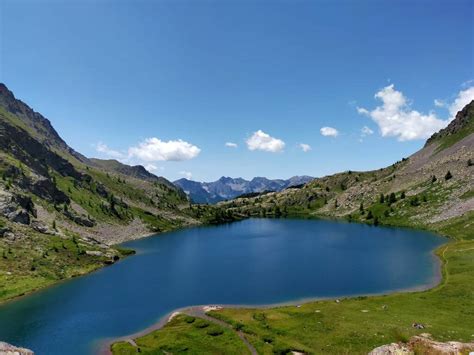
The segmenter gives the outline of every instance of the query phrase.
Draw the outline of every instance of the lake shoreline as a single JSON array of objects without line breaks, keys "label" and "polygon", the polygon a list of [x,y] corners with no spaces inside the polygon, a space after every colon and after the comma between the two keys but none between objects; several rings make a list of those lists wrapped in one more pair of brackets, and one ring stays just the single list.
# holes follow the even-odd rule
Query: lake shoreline
[{"label": "lake shoreline", "polygon": [[146,328],[134,333],[116,338],[106,338],[97,342],[97,353],[101,355],[112,355],[111,347],[114,343],[132,340],[146,335],[154,331],[161,329],[178,313],[197,312],[195,311],[207,313],[207,308],[213,308],[222,309],[226,308],[241,309],[266,309],[293,306],[299,307],[303,304],[307,304],[322,301],[339,301],[363,297],[376,297],[391,296],[401,294],[424,292],[435,289],[444,283],[445,279],[445,259],[439,254],[446,246],[455,242],[451,237],[439,235],[447,239],[446,243],[439,246],[430,252],[435,262],[434,268],[436,272],[431,281],[427,284],[412,287],[374,293],[366,293],[325,297],[312,297],[273,303],[258,304],[254,305],[250,304],[211,304],[187,306],[175,309],[160,317],[157,322]]},{"label": "lake shoreline", "polygon": [[[105,264],[94,268],[86,272],[82,273],[66,278],[54,281],[46,285],[32,289],[13,297],[6,299],[0,299],[0,307],[38,292],[79,277],[85,276],[111,266],[120,261],[129,257],[136,255],[136,250],[125,248],[131,251],[131,253],[125,255],[116,262],[112,264]],[[172,232],[180,231],[190,228],[209,227],[209,225],[198,224],[196,225],[192,225],[184,226],[174,229],[162,232],[151,232],[134,236],[129,240],[117,243],[111,243],[110,247],[119,247],[124,244]],[[343,219],[329,216],[315,215],[289,215],[284,217],[264,217],[267,219],[293,219],[333,221],[341,223],[353,223],[365,225],[371,225],[366,223],[355,221],[350,221]],[[399,228],[417,231],[431,232],[438,235],[435,231],[421,227],[388,225],[381,224],[377,227],[394,228]],[[244,220],[252,219],[257,217],[251,217],[230,222],[225,222],[218,225],[238,222]],[[452,238],[448,236],[439,235],[448,239]]]},{"label": "lake shoreline", "polygon": [[86,272],[78,274],[65,278],[58,280],[53,281],[50,283],[43,286],[31,289],[21,294],[5,299],[0,299],[0,307],[12,302],[19,300],[23,298],[31,295],[38,292],[75,279],[79,277],[83,277],[108,267],[112,266],[117,263],[132,256],[136,255],[136,251],[132,249],[124,248],[120,248],[122,244],[152,237],[156,235],[181,230],[189,227],[185,226],[187,227],[177,228],[177,229],[164,232],[149,232],[149,233],[131,236],[131,239],[124,242],[120,242],[118,243],[114,242],[109,245],[113,248],[119,247],[117,250],[123,249],[127,251],[127,253],[122,255],[122,257],[117,261],[111,264],[107,264],[99,265]]}]

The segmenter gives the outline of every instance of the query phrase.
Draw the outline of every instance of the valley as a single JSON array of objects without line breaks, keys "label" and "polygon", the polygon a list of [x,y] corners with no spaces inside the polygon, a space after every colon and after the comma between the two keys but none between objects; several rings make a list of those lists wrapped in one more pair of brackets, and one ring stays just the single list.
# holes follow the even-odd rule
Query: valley
[{"label": "valley", "polygon": [[[433,136],[420,151],[388,167],[369,172],[349,171],[320,178],[308,178],[304,184],[263,179],[251,189],[246,182],[223,177],[213,191],[221,198],[196,205],[191,195],[167,180],[150,173],[141,166],[129,166],[115,160],[88,159],[67,146],[45,118],[14,97],[3,85],[0,91],[1,180],[0,195],[1,301],[7,301],[68,279],[102,268],[135,253],[134,248],[122,243],[147,236],[184,228],[219,224],[252,218],[295,218],[326,220],[342,220],[348,223],[363,223],[367,228],[388,227],[403,227],[428,230],[452,238],[450,243],[436,250],[443,263],[443,279],[439,285],[428,291],[401,293],[379,296],[344,297],[358,292],[342,291],[340,301],[316,301],[273,308],[229,307],[208,311],[206,317],[219,320],[224,326],[212,325],[212,334],[201,335],[195,325],[203,322],[199,316],[182,316],[134,343],[117,343],[112,346],[114,354],[130,354],[142,347],[144,351],[161,351],[194,345],[203,351],[243,352],[243,338],[259,353],[316,352],[332,347],[329,352],[338,353],[351,349],[352,353],[363,353],[385,342],[407,340],[421,331],[411,325],[418,321],[438,340],[450,339],[452,333],[462,342],[469,342],[472,316],[463,310],[472,308],[470,282],[474,223],[473,167],[474,155],[474,101],[466,106],[449,126]],[[222,304],[246,303],[242,297]],[[364,331],[358,330],[362,317],[366,318]],[[218,201],[229,193],[238,195],[228,200]],[[411,314],[422,307],[424,311],[412,319]],[[279,300],[261,300],[265,303],[275,303]],[[189,339],[203,338],[199,344]],[[170,304],[165,312],[178,307]],[[32,299],[43,299],[42,292]],[[320,295],[309,291],[308,297]],[[158,336],[160,341],[147,341]],[[116,264],[122,268],[130,263]],[[198,302],[191,300],[180,305]],[[371,293],[367,288],[361,294]]]}]

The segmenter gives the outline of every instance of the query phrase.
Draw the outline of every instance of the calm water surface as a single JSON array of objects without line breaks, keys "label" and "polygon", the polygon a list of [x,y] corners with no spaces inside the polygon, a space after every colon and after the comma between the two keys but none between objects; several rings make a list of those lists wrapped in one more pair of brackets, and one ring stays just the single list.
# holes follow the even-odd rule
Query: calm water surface
[{"label": "calm water surface", "polygon": [[139,254],[86,276],[65,282],[0,307],[0,340],[30,348],[38,354],[88,354],[96,352],[100,341],[106,338],[123,336],[144,329],[172,310],[184,306],[204,304],[268,304],[314,297],[327,297],[376,293],[409,288],[432,284],[438,275],[438,264],[431,251],[447,240],[429,233],[403,229],[375,227],[330,221],[285,219],[252,219],[227,225],[187,229],[128,243],[124,246],[136,249]]}]

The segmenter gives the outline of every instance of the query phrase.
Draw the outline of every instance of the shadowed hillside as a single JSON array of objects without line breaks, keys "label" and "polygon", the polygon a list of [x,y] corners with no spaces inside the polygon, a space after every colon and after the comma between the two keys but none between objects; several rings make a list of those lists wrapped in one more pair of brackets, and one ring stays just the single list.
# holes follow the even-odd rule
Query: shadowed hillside
[{"label": "shadowed hillside", "polygon": [[54,129],[48,120],[15,97],[4,84],[0,84],[0,250],[2,256],[0,260],[0,301],[65,278],[84,273],[103,265],[113,263],[126,253],[110,245],[155,233],[167,231],[185,226],[203,223],[217,223],[228,218],[212,207],[191,208],[187,197],[184,192],[165,179],[151,174],[141,166],[129,166],[113,160],[88,159],[68,146]]}]

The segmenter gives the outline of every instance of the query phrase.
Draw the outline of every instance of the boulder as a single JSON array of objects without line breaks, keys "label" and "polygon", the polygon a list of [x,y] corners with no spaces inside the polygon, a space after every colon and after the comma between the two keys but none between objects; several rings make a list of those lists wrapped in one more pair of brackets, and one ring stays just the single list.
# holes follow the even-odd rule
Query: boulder
[{"label": "boulder", "polygon": [[414,352],[405,345],[404,344],[396,343],[391,343],[393,344],[384,345],[376,348],[369,352],[369,355],[414,355]]},{"label": "boulder", "polygon": [[23,195],[14,195],[12,198],[12,202],[16,203],[18,205],[36,218],[37,216],[37,212],[34,206],[34,204],[32,200],[29,196]]},{"label": "boulder", "polygon": [[31,227],[35,230],[41,233],[46,234],[55,234],[53,230],[52,232],[49,227],[43,223],[39,221],[36,220],[31,222]]},{"label": "boulder", "polygon": [[11,232],[10,228],[6,227],[2,227],[4,228],[0,228],[0,238],[5,236],[6,234]]},{"label": "boulder", "polygon": [[96,222],[95,221],[85,217],[79,216],[69,209],[68,210],[64,210],[63,213],[67,218],[79,225],[87,227],[91,227],[95,226]]},{"label": "boulder", "polygon": [[22,224],[29,225],[30,223],[30,217],[29,213],[25,210],[24,209],[20,209],[10,213],[7,216],[7,218],[13,222]]},{"label": "boulder", "polygon": [[99,251],[94,251],[88,250],[84,253],[86,253],[86,255],[93,256],[101,256],[105,255],[103,253]]},{"label": "boulder", "polygon": [[3,355],[34,355],[34,352],[28,349],[14,346],[5,342],[0,342],[0,354]]},{"label": "boulder", "polygon": [[381,346],[374,349],[368,355],[405,355],[424,354],[434,354],[455,355],[467,353],[474,351],[474,342],[464,343],[455,341],[441,342],[433,340],[430,334],[426,333],[420,334],[422,335],[411,337],[408,343],[394,343]]}]

